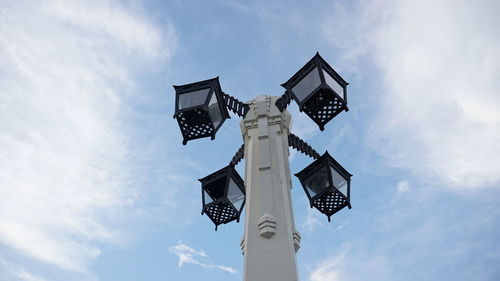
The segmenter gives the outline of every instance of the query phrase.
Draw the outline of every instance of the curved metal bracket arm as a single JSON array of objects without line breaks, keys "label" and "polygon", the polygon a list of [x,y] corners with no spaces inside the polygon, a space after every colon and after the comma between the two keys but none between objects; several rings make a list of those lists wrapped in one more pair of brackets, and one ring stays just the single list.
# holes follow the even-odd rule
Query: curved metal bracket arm
[{"label": "curved metal bracket arm", "polygon": [[243,118],[244,118],[246,114],[249,110],[249,105],[244,103],[233,97],[225,93],[223,93],[224,102],[225,102],[227,108],[237,115]]},{"label": "curved metal bracket arm", "polygon": [[285,91],[285,92],[281,97],[276,100],[275,104],[282,113],[291,102],[292,98],[289,92],[290,91]]},{"label": "curved metal bracket arm", "polygon": [[230,165],[235,166],[244,158],[244,144],[241,145],[241,146],[233,157],[231,161],[230,160]]},{"label": "curved metal bracket arm", "polygon": [[308,144],[304,141],[295,135],[291,133],[290,133],[288,137],[289,146],[315,159],[318,159],[321,155],[317,152]]}]

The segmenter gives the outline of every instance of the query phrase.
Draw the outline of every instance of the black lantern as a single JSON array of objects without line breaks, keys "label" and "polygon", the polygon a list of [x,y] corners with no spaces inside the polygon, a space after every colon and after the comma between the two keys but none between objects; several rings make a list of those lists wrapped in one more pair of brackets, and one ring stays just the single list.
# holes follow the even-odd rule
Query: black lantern
[{"label": "black lantern", "polygon": [[324,130],[324,125],[332,119],[343,110],[348,110],[347,105],[347,99],[346,88],[348,84],[318,53],[286,82],[281,85],[288,91],[299,106],[300,111],[305,113],[319,126],[320,130]]},{"label": "black lantern", "polygon": [[326,152],[320,157],[304,169],[295,175],[298,177],[309,199],[311,208],[315,207],[322,213],[328,216],[329,222],[331,216],[346,206],[351,209],[350,198],[350,179],[352,175],[343,168],[335,159]]},{"label": "black lantern", "polygon": [[176,108],[174,116],[177,120],[183,136],[183,144],[185,145],[189,140],[207,137],[214,139],[217,131],[229,116],[227,109],[224,102],[223,95],[218,78],[216,78],[198,82],[180,86],[174,86],[176,93]]},{"label": "black lantern", "polygon": [[244,182],[232,165],[229,165],[224,168],[214,173],[199,180],[202,186],[202,202],[203,206],[202,210],[202,214],[206,214],[216,226],[216,231],[218,226],[218,225],[227,223],[236,220],[239,222],[240,215],[244,205],[245,199],[245,193]]}]

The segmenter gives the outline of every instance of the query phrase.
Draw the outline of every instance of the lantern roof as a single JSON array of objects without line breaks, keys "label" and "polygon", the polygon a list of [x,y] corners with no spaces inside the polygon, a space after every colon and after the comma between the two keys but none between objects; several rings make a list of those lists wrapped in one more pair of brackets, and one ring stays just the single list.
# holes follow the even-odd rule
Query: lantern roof
[{"label": "lantern roof", "polygon": [[211,182],[220,178],[228,176],[233,176],[236,181],[238,181],[238,184],[244,185],[244,181],[243,180],[232,164],[229,164],[229,165],[211,174],[200,179],[198,179],[202,184]]},{"label": "lantern roof", "polygon": [[176,112],[173,117],[177,116],[179,111],[190,109],[192,107],[179,108],[179,95],[200,91],[204,89],[208,89],[203,100],[202,105],[207,105],[209,102],[212,95],[216,93],[218,101],[221,105],[222,115],[226,118],[230,118],[226,107],[224,101],[223,92],[219,80],[218,75],[217,77],[192,83],[181,85],[173,85],[175,90],[176,98]]},{"label": "lantern roof", "polygon": [[176,93],[182,94],[182,93],[194,91],[200,89],[206,88],[210,88],[215,84],[216,84],[220,87],[219,78],[217,75],[217,77],[200,81],[182,85],[173,85],[173,86],[176,91]]},{"label": "lantern roof", "polygon": [[326,151],[325,153],[316,160],[299,172],[294,175],[298,177],[300,177],[299,178],[306,175],[311,173],[324,166],[329,165],[334,167],[340,173],[345,177],[348,178],[352,177],[352,174],[351,174],[343,167]]},{"label": "lantern roof", "polygon": [[296,84],[312,70],[316,67],[320,65],[324,69],[338,81],[344,87],[350,84],[344,80],[321,56],[318,51],[313,58],[312,58],[298,71],[287,81],[280,85],[286,89],[289,89],[296,85]]}]

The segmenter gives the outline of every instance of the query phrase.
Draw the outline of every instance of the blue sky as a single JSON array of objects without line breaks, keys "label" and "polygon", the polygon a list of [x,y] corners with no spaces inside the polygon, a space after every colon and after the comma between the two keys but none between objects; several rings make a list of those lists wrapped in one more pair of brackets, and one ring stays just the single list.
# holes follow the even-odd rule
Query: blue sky
[{"label": "blue sky", "polygon": [[[337,116],[322,133],[292,102],[293,132],[309,142],[320,154],[327,150],[352,174],[352,209],[339,212],[329,224],[326,217],[311,209],[297,179],[293,179],[292,195],[297,228],[302,234],[301,248],[297,256],[301,281],[373,280],[498,280],[500,276],[500,110],[500,37],[497,1],[258,1],[71,1],[17,1],[0,3],[0,281],[112,280],[241,280],[243,259],[239,247],[243,223],[222,225],[216,233],[207,216],[201,216],[200,188],[197,179],[225,166],[242,143],[238,117],[233,115],[220,129],[214,142],[204,138],[182,146],[179,128],[172,117],[174,109],[173,84],[183,84],[219,76],[224,91],[244,101],[261,94],[282,95],[281,85],[318,51],[349,83],[349,111]],[[296,173],[312,161],[308,157],[291,151],[291,172]]]}]

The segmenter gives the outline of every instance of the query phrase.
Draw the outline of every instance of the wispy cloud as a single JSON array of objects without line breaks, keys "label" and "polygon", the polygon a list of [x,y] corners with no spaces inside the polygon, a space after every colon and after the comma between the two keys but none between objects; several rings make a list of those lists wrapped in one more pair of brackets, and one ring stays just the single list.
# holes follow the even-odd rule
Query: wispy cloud
[{"label": "wispy cloud", "polygon": [[[127,126],[124,122],[127,111],[127,96],[131,95],[139,70],[146,66],[168,61],[175,46],[175,36],[172,29],[160,31],[143,16],[133,13],[114,1],[54,1],[41,2],[17,1],[4,2],[0,8],[0,125],[0,150],[2,154],[0,161],[0,242],[23,255],[67,270],[85,272],[88,261],[101,254],[99,243],[121,240],[115,222],[135,200],[136,190],[128,184],[126,157],[128,152]],[[23,280],[39,280],[35,276],[25,273],[18,277]]]},{"label": "wispy cloud", "polygon": [[37,276],[35,276],[25,271],[21,271],[16,274],[16,278],[17,277],[22,280],[27,281],[45,281],[47,280]]},{"label": "wispy cloud", "polygon": [[[319,264],[309,273],[309,281],[329,281],[352,280],[366,280],[366,276],[370,276],[370,280],[384,280],[379,278],[383,276],[387,270],[386,258],[380,256],[367,259],[364,257],[357,256],[357,258],[364,258],[361,260],[357,260],[351,256],[353,254],[347,249],[343,249],[341,252],[324,260]],[[357,271],[352,272],[355,267]]]},{"label": "wispy cloud", "polygon": [[302,225],[306,230],[309,233],[313,232],[316,228],[323,225],[318,217],[320,215],[316,212],[318,211],[315,209],[308,208],[307,210],[307,214],[302,224]]},{"label": "wispy cloud", "polygon": [[310,273],[309,278],[310,281],[336,281],[345,280],[341,273],[344,260],[343,254],[341,254],[324,261],[320,264]]},{"label": "wispy cloud", "polygon": [[500,216],[500,210],[495,201],[485,198],[497,198],[499,192],[493,189],[483,196],[468,198],[457,196],[450,198],[450,193],[426,189],[411,189],[411,197],[406,193],[394,192],[384,199],[384,208],[376,208],[365,218],[358,218],[355,222],[363,228],[336,237],[343,243],[330,249],[332,254],[327,254],[312,266],[308,276],[311,281],[322,280],[366,280],[367,275],[372,280],[435,280],[437,274],[446,272],[448,279],[459,280],[494,280],[500,272],[495,265],[500,261],[500,255],[497,250],[499,245],[498,237],[499,229],[497,221]]},{"label": "wispy cloud", "polygon": [[23,268],[7,261],[0,257],[0,279],[3,280],[11,280],[34,281],[45,281],[47,280],[41,277],[37,276],[36,276],[31,273],[27,271]]},{"label": "wispy cloud", "polygon": [[217,270],[233,274],[236,274],[238,271],[234,268],[222,265],[217,265],[212,263],[208,258],[207,254],[202,250],[198,251],[183,243],[179,242],[179,243],[171,248],[170,247],[170,251],[176,255],[177,255],[179,261],[177,266],[181,267],[185,264],[192,264],[200,266],[206,269],[213,270]]},{"label": "wispy cloud", "polygon": [[389,159],[396,166],[408,169],[425,178],[440,180],[446,186],[477,188],[500,183],[500,100],[500,81],[496,75],[500,70],[500,34],[496,26],[500,25],[500,20],[494,11],[500,8],[498,1],[458,1],[444,0],[430,3],[426,1],[364,1],[359,4],[338,4],[333,8],[334,14],[324,21],[324,33],[341,52],[345,60],[359,66],[358,58],[370,58],[381,72],[380,76],[375,76],[380,87],[378,93],[373,93],[381,103],[373,106],[379,108],[369,133],[371,142],[377,151]]}]

